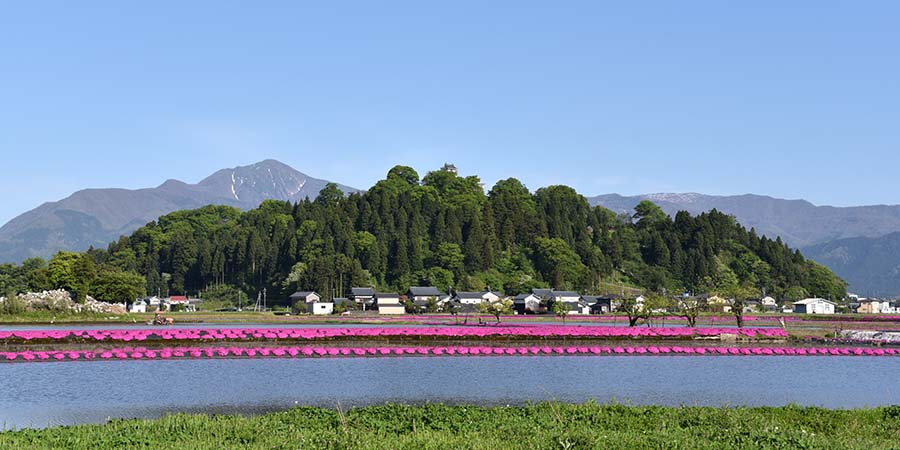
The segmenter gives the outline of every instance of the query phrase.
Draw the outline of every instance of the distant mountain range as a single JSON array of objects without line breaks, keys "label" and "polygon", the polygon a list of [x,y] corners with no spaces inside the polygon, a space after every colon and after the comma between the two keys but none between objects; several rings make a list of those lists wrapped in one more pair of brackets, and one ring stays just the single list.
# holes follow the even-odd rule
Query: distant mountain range
[{"label": "distant mountain range", "polygon": [[651,200],[672,216],[681,209],[696,214],[715,209],[735,216],[742,225],[755,228],[758,234],[774,237],[779,236],[788,244],[801,249],[804,255],[827,266],[850,283],[850,290],[865,294],[891,296],[900,295],[900,205],[881,205],[850,207],[817,206],[805,200],[787,200],[758,195],[716,196],[692,193],[680,194],[663,193],[632,196],[623,196],[615,194],[597,196],[589,199],[592,204],[601,205],[617,212],[630,213],[640,200]]},{"label": "distant mountain range", "polygon": [[[211,204],[223,204],[245,209],[254,208],[267,199],[297,201],[307,197],[315,198],[328,181],[311,177],[275,160],[266,160],[252,165],[219,170],[195,185],[171,179],[157,187],[133,190],[121,189],[85,189],[59,201],[46,203],[11,220],[0,228],[0,262],[17,262],[32,256],[48,257],[60,250],[84,251],[91,246],[103,248],[121,235],[125,235],[165,214],[179,210],[196,208]],[[338,185],[345,193],[356,192],[355,188]]]},{"label": "distant mountain range", "polygon": [[806,200],[787,200],[757,195],[717,196],[692,193],[680,194],[663,193],[632,196],[622,196],[615,194],[597,196],[589,199],[592,204],[603,206],[617,212],[633,212],[633,207],[643,200],[651,200],[672,216],[681,209],[696,214],[714,209],[733,215],[746,228],[755,228],[757,233],[774,238],[779,235],[789,245],[800,248],[850,237],[877,237],[900,230],[900,205],[883,205],[848,207],[816,206]]},{"label": "distant mountain range", "polygon": [[[46,203],[13,219],[0,228],[0,262],[19,262],[30,256],[48,257],[60,250],[84,251],[91,246],[105,248],[110,242],[167,213],[214,204],[230,205],[246,210],[257,206],[265,199],[297,201],[307,197],[315,198],[328,181],[311,177],[275,160],[266,160],[252,165],[220,170],[194,185],[170,179],[157,187],[133,190],[121,189],[88,189],[79,191],[60,201]],[[672,216],[682,209],[696,215],[714,208],[732,215],[747,228],[754,227],[759,234],[773,237],[779,236],[789,245],[799,248],[808,256],[829,267],[849,282],[852,290],[862,293],[881,295],[900,295],[900,205],[882,205],[851,207],[816,206],[804,200],[787,200],[758,195],[718,196],[689,193],[682,194],[662,193],[633,196],[611,194],[588,198],[592,205],[600,205],[620,213],[632,213],[634,206],[642,200],[651,200]],[[355,188],[339,185],[345,193],[356,192]]]},{"label": "distant mountain range", "polygon": [[868,296],[900,296],[900,233],[892,233],[884,236],[874,238],[862,237],[841,239],[809,247],[803,249],[804,255],[830,268],[837,274],[846,280],[858,294]]}]

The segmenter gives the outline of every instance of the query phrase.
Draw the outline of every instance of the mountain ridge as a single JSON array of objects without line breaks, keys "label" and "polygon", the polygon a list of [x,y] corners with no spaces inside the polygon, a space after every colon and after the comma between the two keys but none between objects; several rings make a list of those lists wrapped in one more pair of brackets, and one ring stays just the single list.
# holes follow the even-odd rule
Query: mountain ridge
[{"label": "mountain ridge", "polygon": [[655,193],[631,196],[612,194],[601,195],[588,198],[592,205],[601,205],[619,213],[629,212],[642,200],[654,200],[667,214],[674,215],[681,209],[696,214],[715,209],[735,216],[738,221],[747,228],[755,228],[758,233],[774,238],[778,236],[791,245],[802,248],[839,239],[858,237],[877,237],[900,231],[900,205],[870,205],[845,207],[819,206],[803,199],[786,199],[754,194],[719,196],[694,193]]},{"label": "mountain ridge", "polygon": [[[58,201],[47,202],[10,220],[0,228],[0,262],[17,262],[32,256],[48,257],[59,250],[83,251],[92,246],[101,247],[163,215],[178,210],[196,208],[210,204],[233,206],[244,210],[253,208],[268,198],[290,201],[298,201],[304,198],[314,198],[329,181],[311,177],[275,160],[267,159],[253,164],[217,170],[194,185],[177,179],[169,179],[155,187],[133,189],[113,188],[93,188],[81,189]],[[355,188],[339,184],[339,188],[346,193],[357,192]]]}]

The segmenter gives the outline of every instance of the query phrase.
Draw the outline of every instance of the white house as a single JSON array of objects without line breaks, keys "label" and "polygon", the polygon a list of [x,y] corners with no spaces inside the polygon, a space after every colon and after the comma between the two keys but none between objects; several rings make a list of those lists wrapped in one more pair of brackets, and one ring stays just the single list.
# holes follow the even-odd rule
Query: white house
[{"label": "white house", "polygon": [[527,294],[520,294],[514,298],[513,305],[514,309],[517,314],[535,314],[543,312],[546,312],[546,308],[543,306],[542,299],[538,296],[532,293]]},{"label": "white house", "polygon": [[379,314],[386,315],[398,315],[405,314],[405,306],[401,303],[399,294],[393,293],[377,293],[374,295],[375,301],[375,305],[377,306]]},{"label": "white house", "polygon": [[868,299],[870,298],[859,299],[859,306],[857,309],[857,313],[881,314],[893,312],[889,301],[885,300],[883,301],[876,298]]},{"label": "white house", "polygon": [[317,315],[328,315],[334,312],[334,302],[326,302],[319,300],[315,300],[310,302],[306,303],[306,312],[310,314]]},{"label": "white house", "polygon": [[[297,291],[289,297],[293,309],[298,312],[305,312],[313,314],[326,314],[318,311],[326,311],[329,307],[323,303],[323,307],[315,308],[315,304],[321,301],[321,296],[313,291]],[[333,302],[330,308],[329,315],[333,310]]]},{"label": "white house", "polygon": [[767,311],[773,311],[777,309],[777,302],[772,296],[767,296],[763,298],[762,297],[761,302],[762,308]]},{"label": "white house", "polygon": [[131,308],[128,310],[132,313],[147,313],[147,303],[142,299],[140,299],[131,304]]},{"label": "white house", "polygon": [[836,304],[827,300],[819,298],[808,298],[793,303],[793,313],[810,314],[834,314]]},{"label": "white house", "polygon": [[500,300],[500,296],[493,292],[489,291],[484,291],[482,292],[457,292],[454,299],[461,304],[478,304],[487,302],[491,304]]},{"label": "white house", "polygon": [[577,303],[581,301],[581,295],[576,292],[568,291],[555,291],[555,290],[551,292],[549,301],[550,300],[554,302],[558,301],[566,303]]}]

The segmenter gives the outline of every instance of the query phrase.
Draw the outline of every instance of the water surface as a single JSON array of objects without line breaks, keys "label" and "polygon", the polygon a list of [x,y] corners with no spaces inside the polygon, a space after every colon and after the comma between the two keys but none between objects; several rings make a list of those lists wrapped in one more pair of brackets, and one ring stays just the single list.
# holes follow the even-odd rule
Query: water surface
[{"label": "water surface", "polygon": [[900,358],[830,357],[549,356],[526,357],[436,357],[142,361],[109,361],[15,364],[0,365],[0,424],[8,428],[35,427],[82,423],[100,423],[109,418],[154,417],[173,412],[258,413],[305,405],[343,408],[391,402],[414,403],[437,402],[488,405],[524,404],[548,400],[571,402],[595,401],[661,405],[776,405],[794,404],[841,408],[900,404],[900,386],[896,382]]}]

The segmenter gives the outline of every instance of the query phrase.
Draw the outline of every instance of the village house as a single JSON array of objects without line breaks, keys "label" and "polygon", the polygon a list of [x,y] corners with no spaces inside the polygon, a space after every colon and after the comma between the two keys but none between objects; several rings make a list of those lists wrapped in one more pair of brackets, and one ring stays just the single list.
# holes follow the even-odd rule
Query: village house
[{"label": "village house", "polygon": [[320,300],[314,300],[306,303],[307,310],[305,311],[309,314],[318,315],[331,315],[334,311],[334,303]]},{"label": "village house", "polygon": [[762,298],[760,302],[764,311],[776,311],[778,307],[777,302],[774,298],[770,296],[765,296],[767,297]]},{"label": "village house", "polygon": [[500,296],[494,292],[488,291],[484,291],[480,292],[457,292],[451,299],[458,302],[461,304],[478,304],[487,302],[489,303],[493,303],[500,300]]},{"label": "village house", "polygon": [[323,302],[320,295],[313,291],[298,291],[290,296],[291,305],[293,310],[298,313],[303,312],[310,314],[319,315],[331,314],[335,305],[331,302]]},{"label": "village house", "polygon": [[557,301],[567,303],[577,303],[581,301],[581,295],[576,292],[570,291],[557,291],[553,290],[550,294],[548,301],[557,302]]},{"label": "village house", "polygon": [[425,287],[415,286],[409,288],[407,298],[413,302],[419,309],[425,309],[430,301],[434,301],[439,306],[450,299],[449,296],[441,292],[436,287]]},{"label": "village house", "polygon": [[744,302],[743,313],[751,313],[762,312],[762,304],[760,300],[755,300],[751,299]]},{"label": "village house", "polygon": [[157,308],[160,303],[160,298],[153,296],[155,297],[147,297],[137,300],[130,305],[129,312],[134,313],[146,313],[148,305],[150,305],[150,299],[154,299],[154,304]]},{"label": "village house", "polygon": [[573,315],[587,315],[591,313],[591,306],[586,303],[582,301],[569,301],[555,300],[549,300],[547,310],[553,313],[554,309],[554,305],[557,303],[561,303],[568,309],[568,314]]},{"label": "village house", "polygon": [[836,303],[820,298],[808,298],[793,303],[793,312],[801,314],[834,314]]},{"label": "village house", "polygon": [[856,310],[857,313],[866,314],[880,314],[887,313],[892,309],[889,301],[875,298],[860,298],[858,301],[859,305]]},{"label": "village house", "polygon": [[612,312],[612,306],[613,296],[583,296],[582,298],[583,302],[589,306],[591,314],[604,314]]},{"label": "village house", "polygon": [[178,309],[184,311],[190,310],[189,305],[190,305],[190,301],[187,296],[180,295],[182,296],[171,296],[163,300],[167,310],[171,311],[177,308]]},{"label": "village house", "polygon": [[354,303],[361,306],[364,311],[372,308],[375,302],[375,292],[374,288],[368,287],[351,287],[351,293],[349,297]]},{"label": "village house", "polygon": [[374,297],[375,301],[375,305],[380,315],[400,315],[405,313],[405,306],[400,301],[400,295],[395,293],[375,293]]},{"label": "village house", "polygon": [[546,303],[543,302],[541,298],[533,293],[529,293],[525,294],[521,294],[516,296],[513,301],[513,309],[518,314],[537,314],[546,312]]}]

